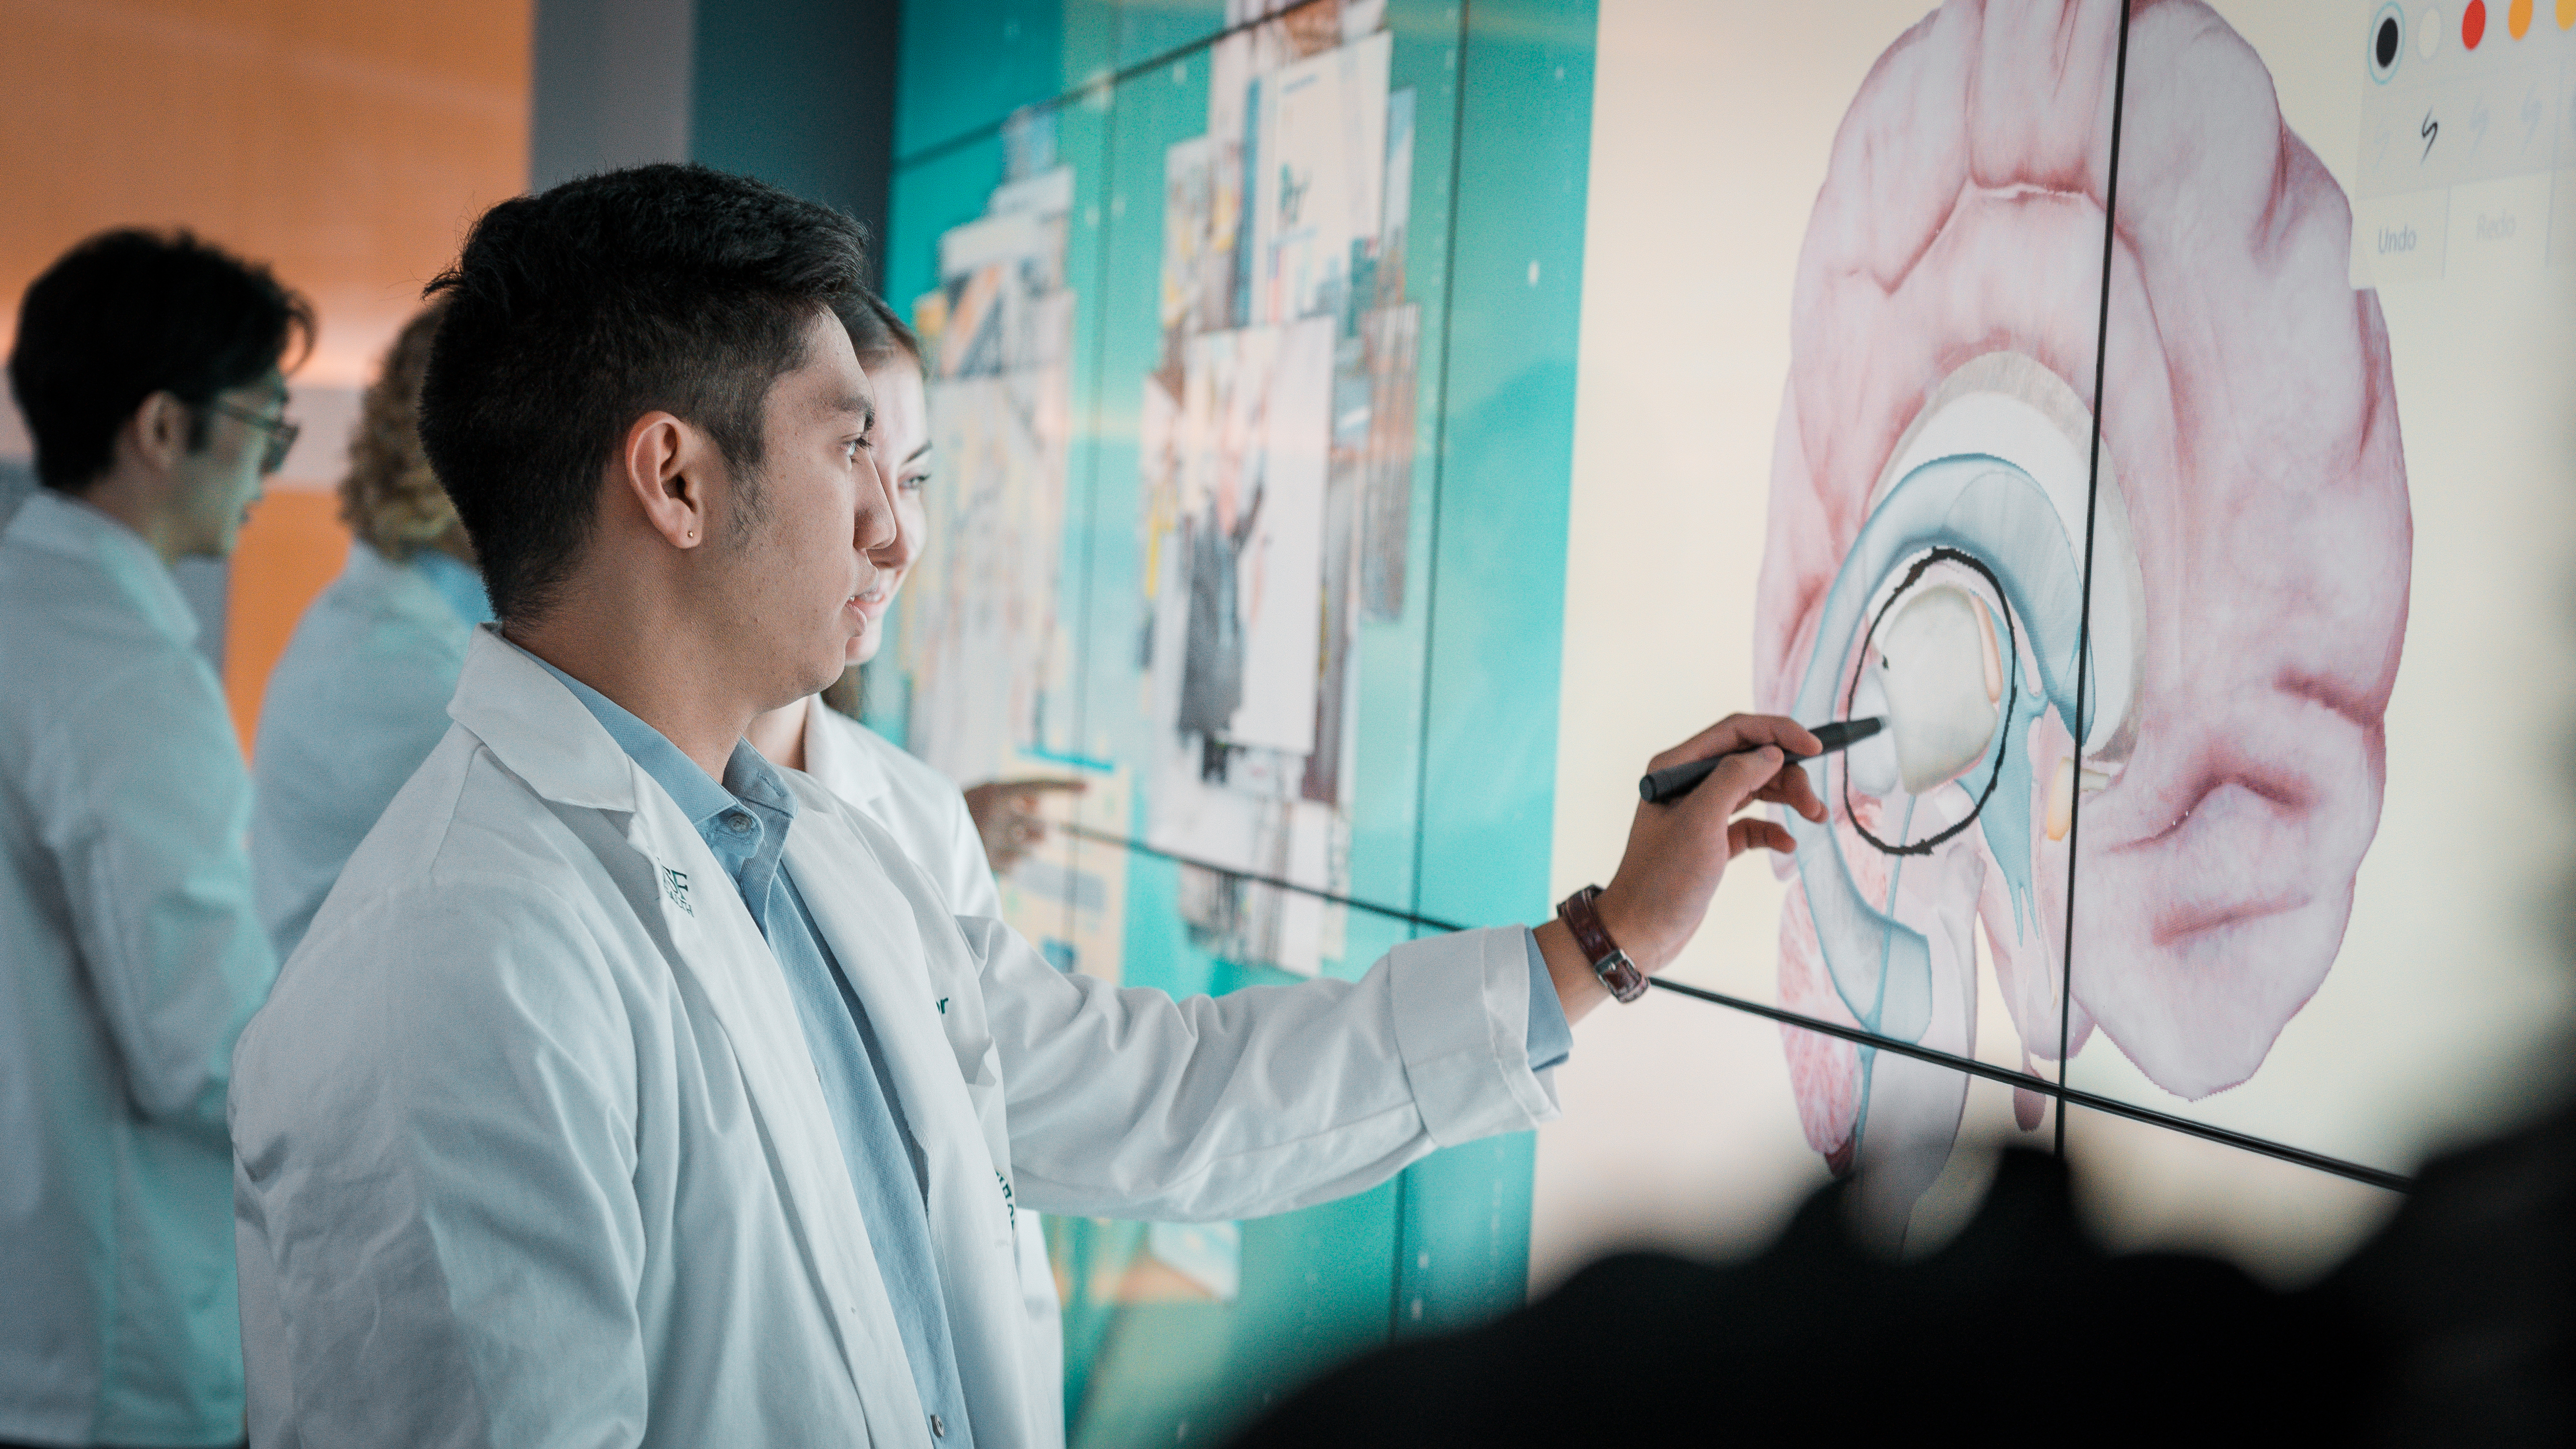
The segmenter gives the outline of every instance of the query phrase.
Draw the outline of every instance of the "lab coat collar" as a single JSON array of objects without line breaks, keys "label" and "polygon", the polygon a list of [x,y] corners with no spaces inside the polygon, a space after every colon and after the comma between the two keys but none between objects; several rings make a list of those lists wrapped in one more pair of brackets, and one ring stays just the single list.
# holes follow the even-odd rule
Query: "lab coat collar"
[{"label": "lab coat collar", "polygon": [[135,531],[98,508],[51,488],[41,488],[26,499],[8,525],[6,538],[18,544],[98,566],[132,604],[138,614],[157,632],[182,646],[194,645],[200,624],[159,555]]},{"label": "lab coat collar", "polygon": [[[619,747],[669,794],[691,826],[704,836],[709,821],[737,804],[730,782],[718,783],[665,736],[619,704],[541,658],[537,662],[590,712]],[[738,741],[728,776],[745,769],[745,754],[749,754],[754,769],[767,768],[747,745]]]},{"label": "lab coat collar", "polygon": [[449,711],[450,717],[484,743],[503,766],[543,797],[569,806],[633,813],[637,808],[636,767],[589,710],[533,657],[501,636],[496,625],[477,626]]},{"label": "lab coat collar", "polygon": [[825,715],[831,710],[819,695],[808,697],[804,739],[805,772],[841,798],[863,808],[891,792],[892,781],[881,760],[836,729],[826,727]]}]

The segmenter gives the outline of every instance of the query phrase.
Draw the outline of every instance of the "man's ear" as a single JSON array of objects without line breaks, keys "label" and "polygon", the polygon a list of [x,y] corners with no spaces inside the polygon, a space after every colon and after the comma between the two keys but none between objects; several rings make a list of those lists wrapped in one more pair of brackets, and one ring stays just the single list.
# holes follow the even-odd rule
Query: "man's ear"
[{"label": "man's ear", "polygon": [[128,419],[121,441],[139,463],[155,474],[165,474],[172,470],[188,450],[197,422],[195,411],[169,391],[156,391],[147,396]]},{"label": "man's ear", "polygon": [[666,411],[644,413],[630,428],[615,469],[615,479],[639,507],[649,524],[675,548],[693,549],[712,538],[710,482],[722,465],[719,451],[703,432]]}]

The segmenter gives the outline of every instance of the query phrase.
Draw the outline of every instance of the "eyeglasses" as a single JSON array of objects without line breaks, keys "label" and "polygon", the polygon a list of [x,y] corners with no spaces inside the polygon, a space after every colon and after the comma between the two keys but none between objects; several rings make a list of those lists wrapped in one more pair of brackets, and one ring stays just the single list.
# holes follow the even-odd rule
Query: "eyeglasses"
[{"label": "eyeglasses", "polygon": [[215,398],[204,404],[206,409],[230,417],[261,430],[267,437],[259,472],[264,476],[276,474],[282,467],[300,433],[300,425],[281,416],[273,418],[236,407]]}]

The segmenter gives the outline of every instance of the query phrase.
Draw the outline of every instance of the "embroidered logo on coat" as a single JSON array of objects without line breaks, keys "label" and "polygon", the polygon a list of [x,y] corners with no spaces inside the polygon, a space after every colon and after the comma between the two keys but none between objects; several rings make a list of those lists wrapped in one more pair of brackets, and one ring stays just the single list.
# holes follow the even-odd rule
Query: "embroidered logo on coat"
[{"label": "embroidered logo on coat", "polygon": [[689,898],[689,878],[686,873],[674,868],[663,866],[661,872],[665,892],[673,904],[683,911],[693,916],[694,911]]}]

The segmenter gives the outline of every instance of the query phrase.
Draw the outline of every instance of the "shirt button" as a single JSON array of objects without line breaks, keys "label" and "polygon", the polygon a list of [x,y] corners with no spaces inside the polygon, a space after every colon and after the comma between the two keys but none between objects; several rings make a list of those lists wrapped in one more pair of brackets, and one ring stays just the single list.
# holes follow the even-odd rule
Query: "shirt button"
[{"label": "shirt button", "polygon": [[945,1432],[944,1422],[939,1415],[934,1414],[929,1417],[929,1426],[935,1438],[944,1438]]},{"label": "shirt button", "polygon": [[743,812],[735,811],[727,814],[724,818],[724,823],[731,829],[738,832],[748,829],[751,823],[750,817]]}]

